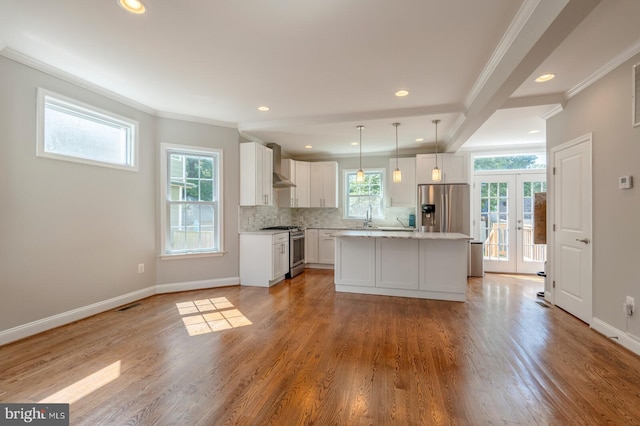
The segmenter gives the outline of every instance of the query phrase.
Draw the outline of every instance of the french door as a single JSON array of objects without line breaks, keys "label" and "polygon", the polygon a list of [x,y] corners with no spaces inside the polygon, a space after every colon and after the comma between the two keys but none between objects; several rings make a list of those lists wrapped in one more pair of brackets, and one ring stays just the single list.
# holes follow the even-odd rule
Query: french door
[{"label": "french door", "polygon": [[535,173],[476,174],[476,213],[475,217],[476,237],[484,243],[484,267],[486,271],[493,272],[520,273],[535,273],[543,270],[546,257],[546,244],[534,244],[534,194],[538,192],[546,192],[546,173],[543,171]]}]

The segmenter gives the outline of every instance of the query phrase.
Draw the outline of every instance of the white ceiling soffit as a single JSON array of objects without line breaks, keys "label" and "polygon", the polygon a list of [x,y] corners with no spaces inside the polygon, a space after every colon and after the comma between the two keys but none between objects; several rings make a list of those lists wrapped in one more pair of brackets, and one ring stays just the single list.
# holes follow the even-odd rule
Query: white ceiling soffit
[{"label": "white ceiling soffit", "polygon": [[[295,156],[356,155],[358,146],[349,145],[359,137],[355,126],[363,123],[363,155],[387,152],[393,148],[395,135],[392,122],[402,123],[398,129],[401,152],[432,151],[434,143],[433,119],[440,118],[439,139],[449,151],[507,139],[510,127],[492,123],[519,114],[524,125],[540,117],[542,106],[559,109],[571,96],[638,51],[640,38],[640,0],[483,0],[452,0],[445,2],[430,0],[368,0],[305,2],[290,0],[200,1],[179,2],[146,0],[147,14],[136,16],[127,13],[113,0],[98,2],[21,0],[0,0],[0,47],[7,46],[1,54],[81,84],[160,116],[237,127],[245,138],[282,144],[283,150]],[[556,72],[556,79],[543,85],[530,82],[538,73]],[[401,99],[392,95],[401,88],[411,91]],[[262,114],[256,108],[267,104],[272,110]]]}]

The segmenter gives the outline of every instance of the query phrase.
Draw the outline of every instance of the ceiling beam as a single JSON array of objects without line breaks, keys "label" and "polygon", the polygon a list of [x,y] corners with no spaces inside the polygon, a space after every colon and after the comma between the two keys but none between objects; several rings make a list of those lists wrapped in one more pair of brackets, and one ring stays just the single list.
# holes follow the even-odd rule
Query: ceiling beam
[{"label": "ceiling beam", "polygon": [[586,17],[601,0],[527,0],[488,63],[467,100],[466,110],[463,122],[451,133],[445,143],[445,151],[450,152],[458,150],[482,125],[496,110],[503,107],[513,93],[559,45]]}]

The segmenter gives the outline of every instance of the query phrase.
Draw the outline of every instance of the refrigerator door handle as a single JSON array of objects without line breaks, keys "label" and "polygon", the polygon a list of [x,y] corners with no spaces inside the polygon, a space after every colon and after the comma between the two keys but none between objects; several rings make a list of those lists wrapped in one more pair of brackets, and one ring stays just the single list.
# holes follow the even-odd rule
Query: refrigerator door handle
[{"label": "refrigerator door handle", "polygon": [[440,221],[440,232],[448,232],[448,212],[449,208],[447,196],[445,187],[441,195]]}]

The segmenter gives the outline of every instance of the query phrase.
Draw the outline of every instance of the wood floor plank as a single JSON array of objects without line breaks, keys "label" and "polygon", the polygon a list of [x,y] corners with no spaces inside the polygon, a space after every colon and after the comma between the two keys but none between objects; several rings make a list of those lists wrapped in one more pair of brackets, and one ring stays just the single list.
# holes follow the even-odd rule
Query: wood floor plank
[{"label": "wood floor plank", "polygon": [[[142,300],[139,305],[123,312],[114,310],[10,344],[0,347],[0,401],[5,402],[36,402],[50,398],[72,398],[71,423],[75,425],[123,424],[132,425],[280,425],[337,424],[341,425],[424,424],[434,425],[521,424],[640,424],[640,358],[605,338],[562,310],[537,305],[535,293],[543,286],[539,277],[488,274],[484,279],[470,278],[466,303],[339,293],[334,291],[332,270],[308,270],[269,289],[233,287],[160,295]],[[100,377],[116,369],[114,377]]]}]

